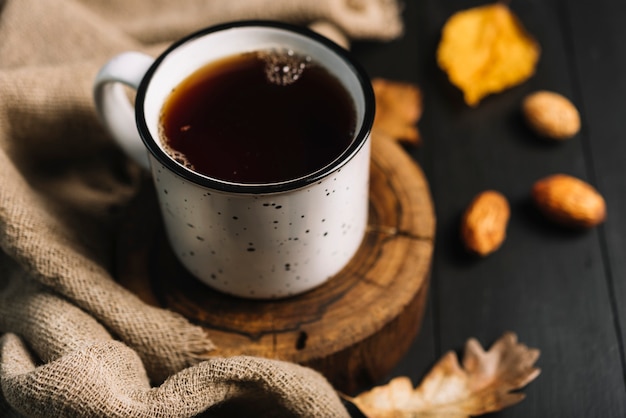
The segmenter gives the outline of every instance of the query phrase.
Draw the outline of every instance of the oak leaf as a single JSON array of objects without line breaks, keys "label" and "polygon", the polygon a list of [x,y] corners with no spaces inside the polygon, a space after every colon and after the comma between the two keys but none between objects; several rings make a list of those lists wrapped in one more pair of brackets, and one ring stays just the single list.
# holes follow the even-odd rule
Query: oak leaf
[{"label": "oak leaf", "polygon": [[479,342],[472,338],[467,341],[461,368],[454,352],[449,352],[442,357],[416,389],[408,377],[393,378],[387,385],[380,386],[350,399],[368,418],[426,418],[431,417],[464,418],[497,411],[520,402],[526,395],[515,391],[525,386],[539,375],[540,370],[533,366],[539,356],[539,351],[518,343],[515,333],[507,332],[488,351],[484,351]]},{"label": "oak leaf", "polygon": [[420,141],[420,136],[416,125],[421,117],[423,109],[421,91],[417,85],[407,82],[389,80],[381,78],[376,78],[371,81],[375,95],[376,111],[372,133],[374,137],[384,137],[408,144],[417,145]]},{"label": "oak leaf", "polygon": [[490,94],[500,92],[523,82],[533,75],[540,53],[540,46],[526,30],[506,4],[496,3],[464,10],[453,14],[444,25],[437,53],[438,64],[447,74],[451,82],[462,90],[466,104],[476,106],[482,98]]}]

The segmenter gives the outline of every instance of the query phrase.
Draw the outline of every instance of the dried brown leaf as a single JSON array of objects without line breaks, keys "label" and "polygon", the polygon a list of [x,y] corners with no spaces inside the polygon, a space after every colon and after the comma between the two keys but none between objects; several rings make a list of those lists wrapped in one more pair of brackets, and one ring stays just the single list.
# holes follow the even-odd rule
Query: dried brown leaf
[{"label": "dried brown leaf", "polygon": [[380,386],[350,399],[368,418],[409,418],[413,417],[426,418],[431,417],[464,418],[502,410],[521,401],[526,395],[515,391],[525,386],[537,377],[541,371],[533,365],[539,356],[539,351],[518,343],[516,334],[507,332],[486,352],[476,339],[467,340],[461,368],[456,355],[452,352],[445,354],[415,390],[407,377],[399,377],[392,380],[386,385]]},{"label": "dried brown leaf", "polygon": [[422,114],[422,97],[421,90],[415,85],[407,82],[393,81],[381,78],[372,79],[372,85],[374,90],[376,102],[376,112],[373,129],[373,136],[384,137],[404,143],[416,145],[420,143],[420,136],[416,125]]}]

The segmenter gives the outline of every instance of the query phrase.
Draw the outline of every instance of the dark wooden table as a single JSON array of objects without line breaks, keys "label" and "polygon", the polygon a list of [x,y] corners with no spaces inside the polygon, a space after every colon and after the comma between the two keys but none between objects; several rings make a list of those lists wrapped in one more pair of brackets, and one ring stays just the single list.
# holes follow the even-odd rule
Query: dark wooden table
[{"label": "dark wooden table", "polygon": [[[410,351],[390,376],[407,375],[417,384],[446,350],[461,351],[467,338],[475,337],[487,348],[507,330],[517,333],[521,342],[542,351],[537,364],[543,373],[524,390],[528,398],[494,417],[626,417],[625,351],[626,333],[626,2],[613,0],[532,0],[511,2],[510,6],[543,49],[535,76],[518,87],[484,100],[477,108],[469,108],[436,65],[435,53],[444,21],[454,12],[485,3],[481,1],[440,0],[406,0],[406,32],[403,38],[389,44],[353,44],[353,50],[372,76],[415,82],[423,89],[425,110],[419,125],[424,144],[411,152],[423,168],[430,183],[438,221],[429,306],[423,326]],[[593,184],[607,200],[608,220],[600,227],[584,232],[572,232],[548,224],[534,210],[529,199],[530,188],[537,179],[558,172],[574,175]],[[461,213],[475,194],[486,189],[497,189],[509,199],[512,210],[507,239],[501,249],[485,259],[470,258],[463,250],[457,235]],[[540,88],[556,91],[571,99],[581,112],[583,130],[570,141],[554,144],[539,139],[525,127],[519,110],[523,96]]]}]

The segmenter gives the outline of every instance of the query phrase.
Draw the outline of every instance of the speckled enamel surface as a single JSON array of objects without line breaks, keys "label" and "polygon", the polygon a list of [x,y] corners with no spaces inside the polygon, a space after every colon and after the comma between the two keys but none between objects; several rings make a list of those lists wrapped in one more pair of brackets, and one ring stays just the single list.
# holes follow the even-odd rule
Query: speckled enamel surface
[{"label": "speckled enamel surface", "polygon": [[345,165],[313,184],[296,190],[264,195],[223,192],[206,188],[184,180],[153,159],[152,163],[154,179],[168,237],[176,255],[189,272],[211,287],[232,295],[250,298],[279,298],[298,294],[320,285],[342,269],[355,253],[363,238],[367,221],[368,199],[369,142]]}]

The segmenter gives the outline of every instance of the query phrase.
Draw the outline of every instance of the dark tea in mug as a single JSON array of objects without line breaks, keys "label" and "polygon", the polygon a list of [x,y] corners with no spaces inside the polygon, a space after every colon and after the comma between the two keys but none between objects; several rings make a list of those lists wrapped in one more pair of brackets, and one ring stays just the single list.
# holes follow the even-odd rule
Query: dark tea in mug
[{"label": "dark tea in mug", "polygon": [[161,139],[171,157],[198,173],[224,181],[243,184],[274,183],[300,178],[323,168],[339,157],[350,145],[355,135],[356,123],[355,105],[349,93],[337,78],[309,58],[290,51],[257,51],[230,56],[208,64],[192,73],[172,91],[163,106],[160,121]]}]

